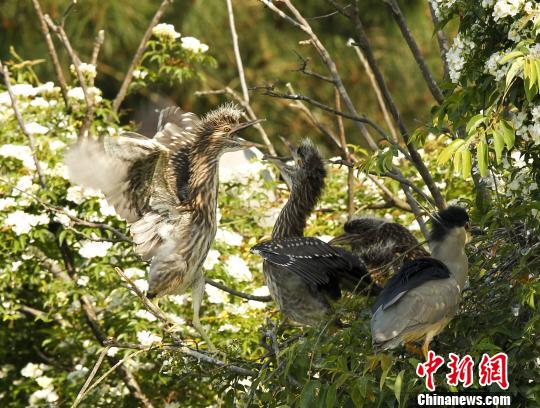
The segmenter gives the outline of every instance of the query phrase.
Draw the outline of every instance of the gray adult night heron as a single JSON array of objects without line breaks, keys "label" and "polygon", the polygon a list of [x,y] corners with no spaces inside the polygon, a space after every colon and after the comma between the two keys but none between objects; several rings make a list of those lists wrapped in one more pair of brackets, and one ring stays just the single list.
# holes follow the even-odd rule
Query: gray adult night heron
[{"label": "gray adult night heron", "polygon": [[389,222],[383,219],[370,217],[356,217],[346,222],[344,226],[344,233],[330,241],[330,245],[342,245],[350,247],[353,254],[364,262],[371,276],[378,282],[395,274],[405,262],[419,258],[430,257],[429,252],[425,250],[412,233],[406,227],[394,222]]},{"label": "gray adult night heron", "polygon": [[273,228],[271,240],[257,244],[250,250],[264,258],[263,270],[270,293],[282,313],[294,321],[303,325],[316,325],[331,312],[331,301],[340,298],[342,288],[354,289],[357,285],[363,287],[371,282],[364,265],[357,257],[340,248],[335,248],[316,238],[303,236],[307,219],[313,210],[323,189],[326,172],[323,160],[318,150],[309,139],[305,139],[297,149],[288,143],[295,165],[288,165],[279,159],[273,158],[290,190],[290,197],[280,213]]},{"label": "gray adult night heron", "polygon": [[131,232],[136,251],[146,260],[150,260],[148,297],[152,298],[172,294],[180,294],[191,288],[193,301],[193,325],[199,332],[210,348],[215,349],[202,327],[199,320],[200,308],[203,299],[205,283],[202,266],[215,236],[217,228],[216,214],[218,187],[218,169],[219,159],[223,153],[248,148],[256,144],[238,138],[238,132],[259,121],[240,122],[242,112],[236,105],[226,104],[200,118],[192,113],[184,113],[178,108],[167,108],[161,112],[156,135],[150,139],[130,131],[117,137],[106,137],[99,141],[90,138],[82,139],[69,149],[66,160],[72,182],[100,190],[119,215],[131,223]]},{"label": "gray adult night heron", "polygon": [[371,328],[373,344],[376,350],[385,350],[394,348],[401,344],[424,339],[422,350],[426,360],[430,342],[448,323],[457,311],[468,273],[468,260],[465,253],[469,224],[469,218],[465,210],[454,205],[434,215],[432,221],[432,227],[429,241],[432,257],[418,259],[405,263],[398,273],[390,279],[372,308]]}]

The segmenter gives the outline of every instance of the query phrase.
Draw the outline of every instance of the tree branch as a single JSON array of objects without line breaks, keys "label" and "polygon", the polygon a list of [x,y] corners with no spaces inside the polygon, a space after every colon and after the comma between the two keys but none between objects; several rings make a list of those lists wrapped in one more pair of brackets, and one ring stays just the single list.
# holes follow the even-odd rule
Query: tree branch
[{"label": "tree branch", "polygon": [[45,20],[43,12],[41,8],[38,0],[32,0],[34,8],[38,16],[40,23],[40,28],[45,38],[46,43],[51,60],[61,91],[64,102],[67,108],[69,108],[69,102],[67,92],[67,84],[64,76],[63,71],[60,65],[58,57],[49,29]]},{"label": "tree branch", "polygon": [[2,73],[4,78],[4,82],[11,101],[11,105],[20,128],[26,137],[28,141],[32,154],[37,173],[39,178],[39,182],[42,187],[45,187],[45,180],[44,175],[42,171],[40,163],[37,157],[36,151],[35,140],[32,134],[29,133],[26,127],[20,112],[18,108],[16,96],[15,96],[11,87],[9,71],[6,66],[5,67],[0,60],[0,70]]},{"label": "tree branch", "polygon": [[271,296],[260,296],[248,294],[236,290],[228,287],[225,285],[209,278],[205,278],[206,283],[210,285],[220,289],[232,295],[249,300],[257,301],[262,302],[268,302],[272,301]]},{"label": "tree branch", "polygon": [[439,22],[432,5],[430,1],[427,1],[433,23],[437,31],[437,39],[438,41],[440,54],[444,69],[444,77],[447,78],[449,77],[449,68],[446,56],[448,51],[448,41],[444,33],[441,29],[437,29]]},{"label": "tree branch", "polygon": [[229,24],[233,45],[234,52],[241,86],[242,91],[243,99],[245,103],[249,103],[250,99],[241,57],[238,40],[238,36],[236,31],[235,22],[234,12],[232,4],[232,0],[226,0]]},{"label": "tree branch", "polygon": [[130,66],[129,66],[117,95],[113,101],[112,107],[113,111],[117,112],[127,94],[128,89],[133,77],[133,72],[139,63],[147,43],[152,34],[152,29],[159,21],[167,8],[175,0],[163,0],[151,21],[132,59]]},{"label": "tree branch", "polygon": [[396,0],[383,0],[389,7],[397,23],[404,38],[407,43],[432,94],[436,101],[440,104],[444,101],[444,97],[441,91],[433,77],[417,44],[408,27],[402,12]]}]

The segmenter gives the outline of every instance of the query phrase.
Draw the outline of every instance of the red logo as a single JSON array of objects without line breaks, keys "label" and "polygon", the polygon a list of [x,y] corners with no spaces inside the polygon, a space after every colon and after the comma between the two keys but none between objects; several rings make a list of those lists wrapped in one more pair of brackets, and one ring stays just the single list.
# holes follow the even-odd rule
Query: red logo
[{"label": "red logo", "polygon": [[428,353],[428,358],[426,362],[418,364],[416,370],[416,374],[420,377],[426,377],[426,386],[428,390],[433,391],[435,390],[434,379],[434,375],[437,370],[444,364],[444,358],[436,355],[431,349]]},{"label": "red logo", "polygon": [[448,385],[457,386],[461,382],[465,388],[470,386],[473,382],[473,370],[474,362],[471,356],[467,355],[462,359],[460,360],[459,356],[451,352],[449,355],[451,361],[447,365],[450,369],[450,373],[446,375]]},{"label": "red logo", "polygon": [[506,390],[509,385],[508,379],[507,362],[508,358],[505,353],[500,352],[492,357],[486,354],[483,354],[479,367],[479,381],[480,385],[485,386],[491,385],[493,383],[497,383],[499,387]]}]

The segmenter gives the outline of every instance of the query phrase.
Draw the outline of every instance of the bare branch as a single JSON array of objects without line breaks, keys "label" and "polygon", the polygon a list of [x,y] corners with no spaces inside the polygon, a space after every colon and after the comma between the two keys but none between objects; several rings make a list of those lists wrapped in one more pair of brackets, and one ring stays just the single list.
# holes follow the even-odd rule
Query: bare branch
[{"label": "bare branch", "polygon": [[117,95],[113,101],[112,107],[113,111],[117,112],[127,94],[128,89],[133,77],[133,72],[139,63],[147,43],[151,36],[153,27],[158,23],[167,8],[175,0],[163,0],[151,21],[133,57]]},{"label": "bare branch", "polygon": [[63,71],[60,65],[58,57],[49,29],[45,20],[43,12],[41,8],[38,0],[32,0],[34,8],[38,16],[40,23],[40,27],[43,34],[44,35],[48,50],[59,85],[61,89],[62,96],[66,107],[69,107],[67,92],[67,84],[64,76]]},{"label": "bare branch", "polygon": [[425,61],[413,36],[408,27],[402,12],[396,0],[383,0],[389,7],[400,29],[402,34],[410,49],[435,100],[440,104],[444,101],[444,97],[441,91],[433,77]]},{"label": "bare branch", "polygon": [[97,66],[97,62],[99,53],[102,45],[103,45],[105,38],[105,31],[100,29],[94,41],[93,49],[91,59],[91,64],[95,66]]},{"label": "bare branch", "polygon": [[[447,59],[448,47],[448,41],[445,34],[441,29],[437,29],[437,39],[438,41],[440,54],[444,69],[444,77],[449,78],[449,68]],[[436,28],[439,24],[439,22],[432,5],[430,1],[427,1],[433,23]]]},{"label": "bare branch", "polygon": [[[352,45],[364,68],[376,95],[378,102],[387,126],[389,128],[392,138],[395,143],[399,143],[398,135],[394,125],[391,120],[388,110],[385,103],[380,89],[374,77],[373,72],[370,67],[367,61],[360,48],[353,43]],[[352,43],[350,39],[348,43]]]},{"label": "bare branch", "polygon": [[234,12],[232,4],[232,0],[226,0],[227,6],[228,16],[229,22],[229,26],[232,38],[233,46],[239,77],[242,91],[243,98],[245,103],[249,103],[250,99],[241,57],[238,40],[238,36],[236,31],[235,22]]},{"label": "bare branch", "polygon": [[206,283],[210,285],[220,289],[232,295],[249,300],[257,301],[262,302],[268,302],[272,301],[271,296],[262,296],[252,295],[232,289],[221,283],[216,281],[209,278],[205,278]]},{"label": "bare branch", "polygon": [[[220,367],[239,375],[246,376],[256,376],[257,372],[252,371],[236,365],[229,364],[223,361],[198,351],[192,349],[184,345],[172,344],[162,344],[154,347],[154,349],[158,348],[178,352],[194,358],[200,361]],[[126,349],[141,350],[145,351],[150,349],[150,347],[135,343],[118,342],[113,339],[108,339],[106,342],[107,345],[114,347]]]},{"label": "bare branch", "polygon": [[307,68],[310,61],[309,58],[304,58],[302,55],[295,51],[295,53],[300,60],[301,60],[301,64],[299,68],[295,70],[309,76],[310,76],[330,83],[335,85],[335,83],[333,79],[329,77],[312,71]]},{"label": "bare branch", "polygon": [[0,70],[3,75],[5,84],[11,101],[11,105],[15,115],[20,128],[28,140],[34,162],[39,179],[39,182],[42,187],[46,187],[44,175],[42,171],[40,163],[37,157],[36,151],[35,140],[32,134],[28,132],[22,117],[18,108],[16,96],[15,96],[11,87],[9,71],[6,66],[5,67],[0,60]]},{"label": "bare branch", "polygon": [[373,72],[378,85],[382,93],[387,106],[394,120],[395,121],[409,151],[412,162],[425,183],[434,199],[436,204],[439,209],[444,209],[446,205],[444,200],[430,173],[414,145],[410,140],[410,135],[403,121],[395,103],[388,89],[385,81],[375,59],[366,33],[359,15],[357,6],[352,13],[348,11],[335,0],[327,0],[354,24],[357,36],[357,42],[364,54]]},{"label": "bare branch", "polygon": [[89,390],[87,390],[101,365],[110,347],[106,346],[101,352],[93,368],[83,386],[80,390],[73,404],[72,403],[72,408],[77,407]]}]

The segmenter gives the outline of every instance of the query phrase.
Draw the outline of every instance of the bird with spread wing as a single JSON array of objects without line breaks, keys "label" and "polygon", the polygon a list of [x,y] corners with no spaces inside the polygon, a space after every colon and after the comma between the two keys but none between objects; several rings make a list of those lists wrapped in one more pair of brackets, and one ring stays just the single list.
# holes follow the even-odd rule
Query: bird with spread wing
[{"label": "bird with spread wing", "polygon": [[144,259],[150,261],[148,298],[152,298],[172,294],[180,294],[191,288],[193,301],[193,325],[199,332],[210,348],[215,350],[200,322],[199,315],[204,293],[205,283],[202,266],[217,232],[216,212],[217,206],[219,159],[224,152],[249,148],[256,145],[239,137],[237,133],[259,121],[241,122],[242,112],[236,105],[226,104],[200,118],[191,112],[184,112],[177,108],[167,108],[161,112],[156,135],[151,139],[132,132],[126,132],[117,137],[106,136],[97,140],[89,138],[81,139],[67,151],[66,159],[71,181],[84,186],[101,190],[118,214],[131,224],[130,229],[136,251]]}]

